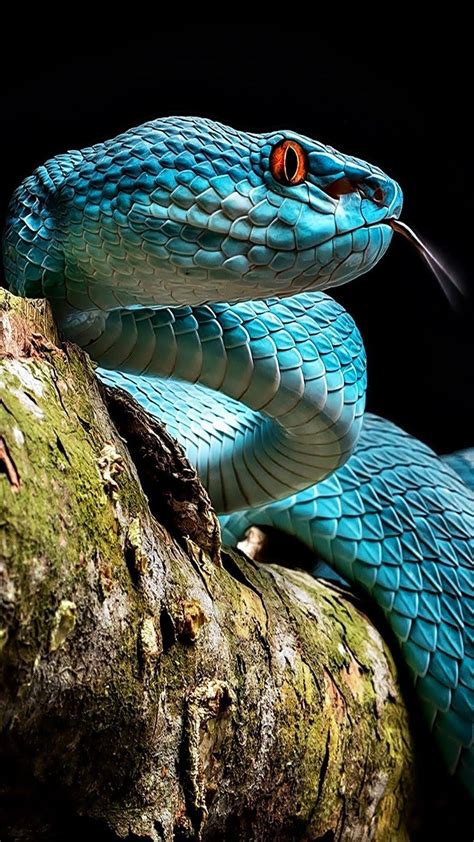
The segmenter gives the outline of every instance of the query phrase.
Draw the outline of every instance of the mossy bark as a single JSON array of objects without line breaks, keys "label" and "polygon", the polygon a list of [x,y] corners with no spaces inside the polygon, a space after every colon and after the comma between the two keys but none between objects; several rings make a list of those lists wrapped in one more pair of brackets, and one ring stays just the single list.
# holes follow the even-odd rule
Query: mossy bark
[{"label": "mossy bark", "polygon": [[301,572],[256,563],[237,552],[220,551],[217,523],[206,495],[177,445],[123,396],[109,396],[97,385],[89,359],[74,346],[58,344],[48,309],[3,295],[0,314],[1,469],[0,617],[1,839],[24,840],[77,838],[164,840],[408,840],[409,808],[415,794],[412,739],[393,661],[379,632],[344,593]]}]

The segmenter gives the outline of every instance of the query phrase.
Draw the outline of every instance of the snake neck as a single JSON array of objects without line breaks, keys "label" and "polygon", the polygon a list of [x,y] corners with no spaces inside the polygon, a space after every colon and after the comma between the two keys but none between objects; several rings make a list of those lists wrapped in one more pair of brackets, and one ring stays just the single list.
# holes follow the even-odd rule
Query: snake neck
[{"label": "snake neck", "polygon": [[22,182],[12,196],[8,210],[3,240],[3,259],[7,286],[13,293],[29,297],[47,297],[53,300],[64,297],[64,255],[61,243],[61,215],[58,211],[57,200],[68,176],[84,159],[83,152],[76,151],[60,155],[48,161]]},{"label": "snake neck", "polygon": [[[95,326],[95,338],[88,323],[77,326],[75,337],[102,367],[108,369],[107,381],[138,391],[150,401],[149,410],[160,416],[183,445],[197,468],[218,511],[231,511],[285,496],[322,478],[346,461],[357,442],[365,404],[365,353],[358,329],[343,308],[323,293],[306,293],[283,302],[278,299],[234,305],[224,304],[161,310],[115,311]],[[182,381],[196,385],[192,391]],[[163,382],[172,376],[178,383]]]}]

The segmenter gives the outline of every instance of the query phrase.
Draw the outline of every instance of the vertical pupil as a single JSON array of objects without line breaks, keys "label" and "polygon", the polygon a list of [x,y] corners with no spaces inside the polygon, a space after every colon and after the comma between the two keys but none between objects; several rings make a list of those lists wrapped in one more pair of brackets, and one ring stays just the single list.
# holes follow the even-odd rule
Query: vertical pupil
[{"label": "vertical pupil", "polygon": [[298,156],[296,152],[292,146],[288,146],[285,152],[284,167],[285,172],[285,176],[288,182],[291,182],[297,173],[298,169]]}]

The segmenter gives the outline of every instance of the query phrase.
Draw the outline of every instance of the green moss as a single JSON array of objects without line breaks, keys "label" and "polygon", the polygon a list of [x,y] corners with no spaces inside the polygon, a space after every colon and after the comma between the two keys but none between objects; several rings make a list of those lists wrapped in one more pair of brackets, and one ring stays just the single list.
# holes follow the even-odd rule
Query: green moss
[{"label": "green moss", "polygon": [[[235,817],[251,815],[256,839],[269,838],[275,828],[289,838],[316,838],[339,826],[345,815],[365,827],[370,792],[376,840],[404,839],[399,813],[411,784],[411,741],[391,659],[363,615],[337,593],[299,572],[252,565],[234,554],[241,576],[216,566],[189,541],[186,555],[153,519],[121,442],[113,432],[85,356],[72,349],[20,358],[18,367],[0,362],[2,432],[21,484],[15,492],[5,474],[0,475],[0,507],[5,514],[0,549],[9,577],[4,591],[13,610],[0,619],[0,651],[13,699],[28,699],[33,689],[49,703],[33,710],[38,719],[31,731],[31,709],[21,711],[14,726],[31,742],[39,777],[66,771],[75,798],[76,781],[83,782],[88,801],[79,810],[89,815],[99,799],[102,813],[123,834],[144,835],[155,817],[174,811],[186,819],[186,798],[211,810],[223,791],[221,810],[232,810]],[[214,681],[229,687],[226,705],[194,705],[193,751],[186,723],[191,700]],[[99,465],[106,444],[123,457],[125,470],[113,476],[118,488],[111,487]],[[176,632],[163,642],[159,619],[164,610]],[[59,720],[52,757],[41,742]],[[380,663],[386,672],[380,681]]]},{"label": "green moss", "polygon": [[[122,551],[121,526],[114,501],[109,497],[97,464],[101,448],[109,431],[105,412],[102,420],[92,406],[102,406],[97,393],[95,405],[89,400],[96,389],[90,368],[78,352],[71,350],[67,356],[58,351],[46,357],[35,355],[16,361],[5,359],[0,365],[3,435],[20,480],[20,490],[14,493],[5,474],[0,476],[0,509],[8,513],[1,538],[1,556],[15,560],[9,566],[17,601],[21,602],[24,621],[16,641],[23,649],[23,671],[18,677],[24,681],[38,659],[66,644],[76,625],[76,615],[71,606],[77,602],[82,623],[85,607],[75,596],[90,587],[91,572],[99,559],[112,578],[118,577],[126,588],[128,574]],[[144,500],[138,500],[136,484],[130,476],[124,474],[118,479],[126,502],[124,520],[145,507]],[[129,663],[132,674],[136,660],[136,642],[133,628],[124,645],[134,654]],[[124,674],[120,676],[121,694],[132,676]],[[135,600],[137,630],[141,613],[139,602]],[[133,615],[133,591],[130,597]]]},{"label": "green moss", "polygon": [[61,601],[55,614],[54,621],[51,633],[50,646],[50,651],[53,652],[60,648],[64,643],[69,635],[73,632],[76,622],[76,607],[75,603],[69,600],[61,600]]}]

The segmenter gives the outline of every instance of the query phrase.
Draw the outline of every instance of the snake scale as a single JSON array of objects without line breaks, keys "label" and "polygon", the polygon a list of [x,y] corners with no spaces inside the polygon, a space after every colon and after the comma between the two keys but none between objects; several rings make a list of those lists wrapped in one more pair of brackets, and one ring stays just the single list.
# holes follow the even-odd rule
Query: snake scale
[{"label": "snake scale", "polygon": [[22,183],[12,198],[3,242],[7,286],[18,295],[48,297],[63,334],[88,350],[105,382],[125,387],[183,443],[220,514],[224,539],[234,543],[250,523],[270,524],[297,536],[340,574],[366,592],[383,611],[399,643],[425,717],[447,767],[473,793],[474,639],[473,620],[474,502],[471,451],[443,459],[391,423],[364,412],[366,379],[365,353],[359,331],[347,312],[323,291],[351,280],[373,267],[387,249],[403,205],[399,185],[374,166],[292,132],[245,133],[202,118],[166,118],[152,121],[93,147],[55,156]]}]

